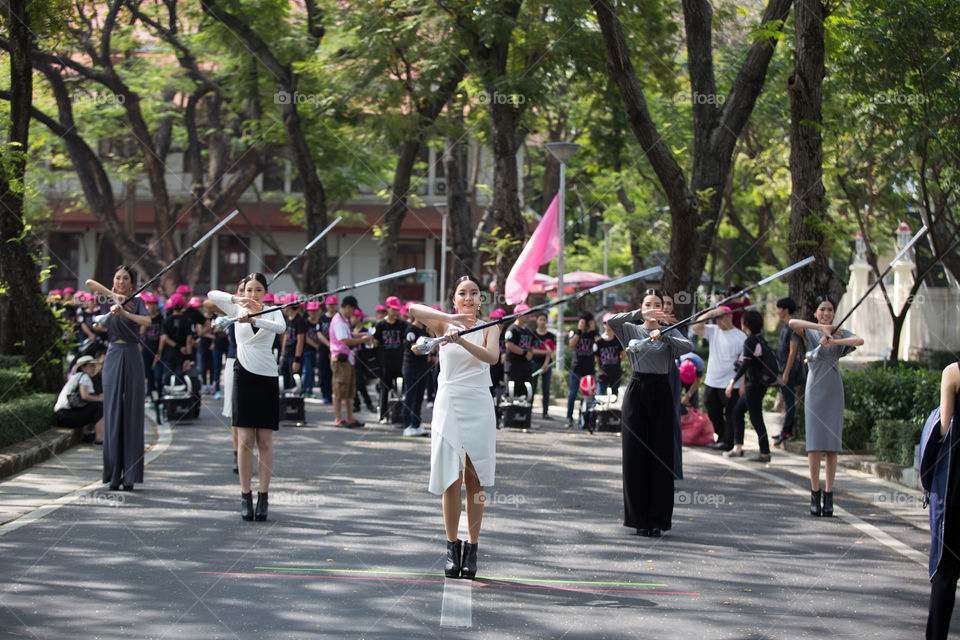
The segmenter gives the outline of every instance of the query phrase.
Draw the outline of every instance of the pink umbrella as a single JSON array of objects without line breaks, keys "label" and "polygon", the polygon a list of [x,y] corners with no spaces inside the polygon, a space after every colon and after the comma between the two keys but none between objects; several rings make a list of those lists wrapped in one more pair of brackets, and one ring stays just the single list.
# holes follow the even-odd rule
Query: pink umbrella
[{"label": "pink umbrella", "polygon": [[[564,274],[563,280],[564,284],[564,293],[571,293],[576,289],[590,288],[611,280],[611,278],[602,274],[588,271],[576,271],[568,274]],[[556,280],[551,285],[546,287],[545,290],[555,291],[557,287]]]}]

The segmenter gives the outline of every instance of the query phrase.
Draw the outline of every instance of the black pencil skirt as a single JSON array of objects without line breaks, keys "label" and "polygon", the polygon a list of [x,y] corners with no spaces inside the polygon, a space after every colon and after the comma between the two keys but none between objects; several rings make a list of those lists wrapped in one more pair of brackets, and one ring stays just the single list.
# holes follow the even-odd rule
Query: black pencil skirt
[{"label": "black pencil skirt", "polygon": [[627,388],[622,405],[622,454],[624,513],[624,526],[647,529],[658,528],[664,531],[671,529],[674,500],[674,429],[675,411],[667,375],[634,373]]},{"label": "black pencil skirt", "polygon": [[234,372],[232,400],[232,426],[247,428],[262,428],[279,430],[279,387],[278,376],[264,376],[248,372],[237,359],[234,363]]}]

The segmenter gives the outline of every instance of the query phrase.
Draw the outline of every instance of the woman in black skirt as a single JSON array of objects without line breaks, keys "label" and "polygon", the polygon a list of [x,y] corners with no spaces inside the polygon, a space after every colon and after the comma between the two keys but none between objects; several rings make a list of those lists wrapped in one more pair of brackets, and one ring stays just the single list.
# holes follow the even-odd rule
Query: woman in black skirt
[{"label": "woman in black skirt", "polygon": [[622,408],[622,458],[624,505],[624,525],[636,529],[639,536],[658,537],[671,528],[674,494],[674,433],[675,407],[668,379],[670,368],[677,357],[692,350],[693,344],[674,329],[661,334],[659,321],[663,318],[663,294],[649,289],[639,310],[609,317],[606,323],[625,347],[634,339],[651,338],[638,352],[627,352],[633,374],[625,392]]},{"label": "woman in black skirt", "polygon": [[[210,291],[208,297],[215,305],[228,314],[239,318],[235,328],[237,347],[237,358],[234,367],[232,402],[232,424],[238,430],[238,466],[241,489],[241,517],[245,520],[267,520],[268,492],[273,466],[273,432],[279,429],[279,401],[278,366],[272,352],[274,337],[286,331],[286,324],[280,310],[253,318],[248,317],[248,313],[261,311],[267,290],[266,277],[259,272],[248,275],[242,294],[236,296],[220,291]],[[255,443],[258,450],[258,467],[259,487],[256,508],[252,502],[251,481],[253,461],[253,450]]]},{"label": "woman in black skirt", "polygon": [[134,483],[143,482],[143,405],[146,389],[143,367],[143,357],[140,353],[140,327],[150,327],[150,318],[143,298],[126,299],[133,292],[135,271],[121,264],[113,273],[113,289],[107,290],[95,280],[87,280],[87,286],[98,294],[108,296],[118,303],[112,306],[107,321],[107,355],[103,362],[103,479],[115,492],[122,485],[125,490],[132,491]]}]

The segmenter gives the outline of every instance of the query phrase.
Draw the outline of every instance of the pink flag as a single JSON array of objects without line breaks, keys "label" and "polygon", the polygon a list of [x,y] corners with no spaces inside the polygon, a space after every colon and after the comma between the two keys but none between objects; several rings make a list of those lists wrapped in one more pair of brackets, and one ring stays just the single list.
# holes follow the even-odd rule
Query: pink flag
[{"label": "pink flag", "polygon": [[553,200],[530,238],[524,247],[517,261],[511,270],[507,278],[504,290],[507,304],[516,304],[525,300],[534,282],[535,276],[540,266],[548,262],[559,253],[560,248],[558,222],[559,212],[559,193]]}]

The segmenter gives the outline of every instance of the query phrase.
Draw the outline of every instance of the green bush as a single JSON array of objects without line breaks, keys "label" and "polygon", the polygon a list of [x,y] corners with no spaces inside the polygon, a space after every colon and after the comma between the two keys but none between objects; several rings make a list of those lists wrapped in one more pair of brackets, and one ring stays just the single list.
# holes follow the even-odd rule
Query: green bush
[{"label": "green bush", "polygon": [[854,371],[842,370],[846,408],[858,413],[871,427],[880,419],[890,419],[922,424],[931,410],[939,403],[940,373],[915,369],[902,365],[886,369],[866,369]]},{"label": "green bush", "polygon": [[949,365],[957,362],[958,358],[955,352],[947,350],[931,350],[924,360],[928,367],[935,371],[940,372]]},{"label": "green bush", "polygon": [[12,369],[4,369],[0,368],[0,403],[7,402],[31,393],[29,386],[30,375],[27,371]]},{"label": "green bush", "polygon": [[0,369],[21,369],[26,367],[22,356],[18,355],[10,355],[0,354]]},{"label": "green bush", "polygon": [[844,421],[842,445],[845,449],[853,451],[864,451],[869,449],[873,434],[872,433],[871,425],[861,413],[848,409],[844,409]]},{"label": "green bush", "polygon": [[0,448],[22,441],[39,434],[51,428],[54,422],[53,411],[57,396],[53,394],[33,394],[0,404]]},{"label": "green bush", "polygon": [[923,424],[909,421],[882,419],[877,421],[874,427],[876,447],[876,456],[880,460],[909,466],[913,464],[915,447],[920,441]]}]

